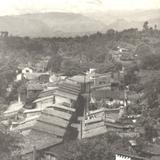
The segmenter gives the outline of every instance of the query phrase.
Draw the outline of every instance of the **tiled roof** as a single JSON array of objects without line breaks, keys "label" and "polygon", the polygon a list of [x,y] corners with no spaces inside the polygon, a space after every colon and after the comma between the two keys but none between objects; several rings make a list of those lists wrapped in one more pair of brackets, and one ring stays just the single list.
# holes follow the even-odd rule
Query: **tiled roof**
[{"label": "tiled roof", "polygon": [[24,75],[25,79],[29,80],[33,80],[38,78],[43,75],[49,75],[49,73],[27,73]]},{"label": "tiled roof", "polygon": [[58,83],[50,82],[48,82],[47,85],[47,87],[58,87]]},{"label": "tiled roof", "polygon": [[32,103],[35,103],[49,99],[53,99],[53,95],[44,97],[40,98],[38,98]]},{"label": "tiled roof", "polygon": [[73,100],[77,100],[78,96],[79,95],[76,95],[69,93],[59,90],[55,90],[57,91],[53,94],[55,95],[66,98]]},{"label": "tiled roof", "polygon": [[107,90],[97,90],[93,91],[93,98],[94,96],[97,100],[106,99],[111,99],[109,98],[116,99],[124,99],[124,93],[121,91],[115,91],[109,90],[105,89]]},{"label": "tiled roof", "polygon": [[24,142],[24,147],[22,153],[22,155],[29,153],[33,151],[33,147],[36,147],[37,150],[41,150],[55,145],[62,142],[62,139],[60,138],[58,138],[52,135],[47,133],[41,132],[35,130],[31,130],[29,134],[26,137],[25,135]]},{"label": "tiled roof", "polygon": [[39,95],[38,98],[48,97],[49,96],[53,96],[54,92],[55,94],[55,89],[51,89],[51,90],[42,91]]},{"label": "tiled roof", "polygon": [[69,80],[79,83],[89,83],[93,81],[88,77],[90,76],[84,75],[77,75],[75,76],[74,76],[70,78],[69,79]]},{"label": "tiled roof", "polygon": [[43,90],[44,86],[42,84],[38,83],[30,83],[28,84],[27,85],[27,90],[39,90],[37,91],[41,90],[39,91]]},{"label": "tiled roof", "polygon": [[78,85],[65,83],[61,83],[63,84],[60,84],[58,89],[55,90],[57,91],[53,94],[56,95],[60,96],[73,100],[77,100],[78,96],[80,92],[80,86]]},{"label": "tiled roof", "polygon": [[65,82],[60,84],[59,83],[59,87],[58,85],[57,87],[53,89],[49,89],[41,92],[36,100],[37,101],[45,99],[54,95],[56,95],[71,99],[76,100],[80,92],[80,86],[75,84],[69,84]]},{"label": "tiled roof", "polygon": [[25,143],[24,144],[24,148],[22,154],[24,154],[32,152],[33,148],[33,146],[35,146],[37,150],[46,149],[44,148],[50,147],[59,143],[62,142],[64,136],[66,132],[66,128],[68,127],[70,118],[71,118],[72,114],[61,111],[59,111],[50,107],[51,108],[47,108],[41,112],[42,113],[36,116],[27,118],[23,121],[19,123],[19,125],[15,128],[12,129],[15,131],[22,131],[23,136],[24,134],[24,139]]},{"label": "tiled roof", "polygon": [[67,89],[73,90],[79,92],[81,89],[80,85],[76,84],[66,83],[68,82],[62,82],[64,83],[60,84],[60,88],[67,88],[65,89],[69,88]]}]

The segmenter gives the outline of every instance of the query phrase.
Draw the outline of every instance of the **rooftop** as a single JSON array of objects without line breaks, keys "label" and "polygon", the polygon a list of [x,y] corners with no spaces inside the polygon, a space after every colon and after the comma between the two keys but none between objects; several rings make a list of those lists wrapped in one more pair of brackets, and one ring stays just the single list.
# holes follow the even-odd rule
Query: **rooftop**
[{"label": "rooftop", "polygon": [[47,133],[41,132],[35,130],[31,130],[28,136],[25,136],[24,141],[24,149],[23,147],[22,155],[33,152],[33,147],[36,147],[36,150],[40,150],[45,149],[47,148],[55,145],[62,142],[62,139],[60,138],[58,138],[52,135]]},{"label": "rooftop", "polygon": [[53,96],[54,92],[55,94],[55,89],[49,89],[51,90],[46,90],[41,92],[38,97],[39,98],[48,97],[49,96]]},{"label": "rooftop", "polygon": [[23,109],[24,104],[19,102],[15,102],[17,103],[10,104],[10,105],[6,111],[4,112],[4,116],[12,116],[16,114],[22,109]]},{"label": "rooftop", "polygon": [[40,114],[39,115],[26,118],[24,121],[18,122],[20,123],[16,125],[18,126],[12,129],[15,131],[21,131],[24,136],[24,142],[25,140],[24,147],[22,154],[26,154],[32,152],[33,150],[34,145],[38,151],[39,150],[47,148],[53,146],[62,142],[65,132],[66,134],[66,129],[69,123],[70,117],[71,119],[71,115],[72,114],[61,111],[59,111],[51,107],[46,109],[40,112],[42,113]]},{"label": "rooftop", "polygon": [[65,82],[61,84],[60,83],[59,88],[58,87],[54,93],[54,95],[56,95],[67,98],[73,100],[77,100],[78,97],[80,93],[80,86],[75,84],[70,84]]},{"label": "rooftop", "polygon": [[98,90],[93,91],[93,98],[94,96],[97,100],[106,99],[112,99],[110,98],[115,99],[124,99],[124,95],[123,91],[114,91],[106,89],[102,89],[101,91],[100,89]]},{"label": "rooftop", "polygon": [[45,72],[47,73],[43,73],[37,72],[39,73],[27,73],[24,75],[25,79],[30,80],[34,80],[38,78],[43,75],[48,75],[49,77],[49,73]]},{"label": "rooftop", "polygon": [[27,90],[31,90],[29,91],[34,90],[40,91],[43,90],[44,86],[42,84],[38,83],[28,83],[27,86]]},{"label": "rooftop", "polygon": [[147,147],[146,145],[143,151],[144,152],[152,155],[159,156],[160,156],[160,145],[156,144],[149,144]]},{"label": "rooftop", "polygon": [[67,143],[62,143],[52,147],[45,152],[45,153],[56,156],[57,158],[62,160],[66,160],[66,158],[72,158],[74,157],[74,153],[73,155],[75,147],[73,146],[76,146],[77,141],[72,141],[74,140],[70,141]]},{"label": "rooftop", "polygon": [[90,83],[93,81],[88,77],[90,76],[84,75],[78,75],[74,76],[70,78],[68,78],[69,80],[74,82],[81,83]]}]

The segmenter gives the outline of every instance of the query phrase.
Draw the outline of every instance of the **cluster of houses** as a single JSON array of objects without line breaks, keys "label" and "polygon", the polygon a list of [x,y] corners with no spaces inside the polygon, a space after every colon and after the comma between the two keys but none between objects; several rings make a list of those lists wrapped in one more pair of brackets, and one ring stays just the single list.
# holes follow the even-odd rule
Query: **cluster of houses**
[{"label": "cluster of houses", "polygon": [[[23,81],[25,85],[25,91],[18,92],[17,101],[10,104],[10,105],[3,115],[4,119],[3,123],[8,126],[10,131],[18,132],[23,135],[24,139],[23,148],[21,154],[23,160],[27,160],[31,159],[35,160],[38,153],[44,153],[40,160],[54,160],[59,158],[57,146],[63,147],[63,141],[70,140],[88,138],[103,134],[109,131],[114,131],[122,137],[126,137],[132,139],[139,136],[139,133],[134,125],[138,116],[133,116],[129,117],[126,113],[128,104],[133,103],[131,99],[128,99],[127,91],[121,87],[121,79],[123,79],[124,73],[122,72],[99,74],[93,69],[91,69],[86,73],[82,75],[78,75],[71,77],[66,77],[66,76],[40,72],[35,73],[33,69],[27,67],[17,71],[16,81]],[[136,158],[136,157],[124,155],[116,154],[116,160],[133,160],[131,159],[141,160],[141,157]]]},{"label": "cluster of houses", "polygon": [[112,57],[117,61],[121,61],[123,63],[124,62],[128,62],[126,61],[130,62],[134,60],[137,56],[138,55],[133,54],[134,52],[127,48],[123,48],[123,47],[118,46],[112,49]]}]

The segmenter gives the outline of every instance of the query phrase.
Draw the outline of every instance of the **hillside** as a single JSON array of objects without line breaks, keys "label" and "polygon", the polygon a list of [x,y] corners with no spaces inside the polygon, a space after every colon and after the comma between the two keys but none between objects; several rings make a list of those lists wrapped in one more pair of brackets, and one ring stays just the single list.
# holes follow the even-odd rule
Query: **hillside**
[{"label": "hillside", "polygon": [[27,14],[23,15],[5,16],[0,16],[0,31],[8,31],[12,35],[20,36],[39,37],[60,37],[79,36],[83,36],[81,35],[96,33],[97,31],[104,32],[111,28],[118,30],[121,30],[129,28],[135,28],[142,29],[144,21],[150,21],[151,26],[157,25],[160,26],[160,20],[159,22],[160,14],[160,10],[156,10],[154,11],[148,11],[126,12],[114,12],[112,11],[104,13],[100,13],[84,14],[85,15],[80,14],[60,12],[41,13]]},{"label": "hillside", "polygon": [[47,13],[27,14],[23,15],[7,16],[0,17],[0,30],[3,31],[7,31],[13,35],[23,36],[38,37],[43,37],[64,36],[72,36],[86,34],[104,30],[105,26],[103,23],[98,21],[79,14],[69,13],[62,13],[54,12],[52,13]]},{"label": "hillside", "polygon": [[85,15],[93,19],[98,20],[105,24],[107,26],[107,30],[108,29],[112,28],[117,30],[121,30],[129,28],[137,28],[141,31],[144,21],[149,21],[152,26],[154,26],[156,23],[160,29],[160,10],[158,9],[156,10],[148,10],[126,11],[112,11],[96,13],[89,14]]}]

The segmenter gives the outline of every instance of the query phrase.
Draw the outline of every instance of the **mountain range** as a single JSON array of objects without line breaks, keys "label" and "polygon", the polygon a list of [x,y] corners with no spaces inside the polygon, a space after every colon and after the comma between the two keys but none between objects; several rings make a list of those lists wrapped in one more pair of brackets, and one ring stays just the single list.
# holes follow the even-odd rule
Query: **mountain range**
[{"label": "mountain range", "polygon": [[94,33],[98,31],[102,32],[106,32],[107,30],[112,28],[117,30],[121,30],[129,28],[135,28],[142,29],[144,21],[148,21],[151,26],[157,25],[160,26],[160,10],[147,10],[147,11],[123,12],[113,11],[102,13],[85,13],[81,14],[73,13],[58,12],[42,13],[36,13],[30,14],[20,15],[0,16],[0,31],[8,31],[11,35],[18,36],[43,37],[61,37],[76,36]]}]

